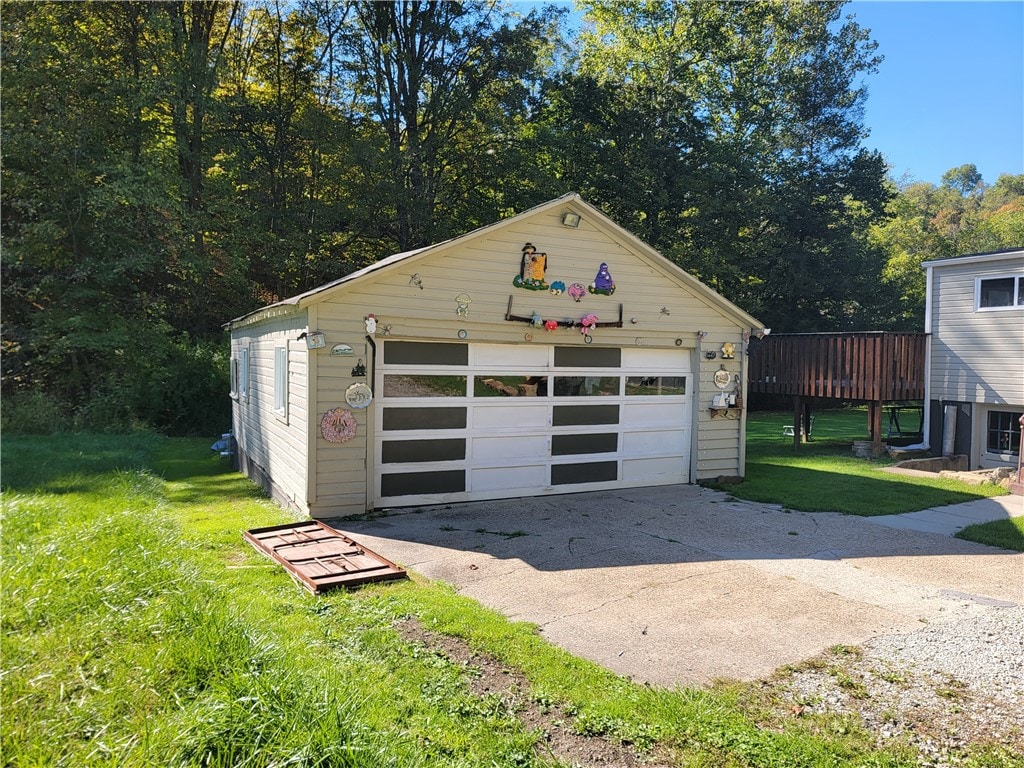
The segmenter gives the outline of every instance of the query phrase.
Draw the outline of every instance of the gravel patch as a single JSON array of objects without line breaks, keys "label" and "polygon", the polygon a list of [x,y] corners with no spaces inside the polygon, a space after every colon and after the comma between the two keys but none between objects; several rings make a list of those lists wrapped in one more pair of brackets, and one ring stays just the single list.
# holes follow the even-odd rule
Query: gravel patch
[{"label": "gravel patch", "polygon": [[964,619],[930,624],[913,633],[882,635],[857,648],[840,646],[795,668],[780,672],[771,682],[791,715],[832,714],[856,715],[875,736],[879,746],[894,742],[909,744],[917,751],[919,765],[931,768],[951,768],[962,764],[967,750],[988,746],[997,756],[993,765],[1024,766],[1024,607],[997,607]]}]

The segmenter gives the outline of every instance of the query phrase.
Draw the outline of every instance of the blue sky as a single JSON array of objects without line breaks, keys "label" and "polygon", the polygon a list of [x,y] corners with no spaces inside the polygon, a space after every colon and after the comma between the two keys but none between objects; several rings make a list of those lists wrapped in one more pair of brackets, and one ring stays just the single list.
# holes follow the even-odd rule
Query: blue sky
[{"label": "blue sky", "polygon": [[974,163],[989,184],[1003,173],[1024,174],[1024,2],[872,2],[858,0],[844,6],[844,14],[854,14],[858,23],[870,30],[885,58],[877,73],[865,79],[869,92],[864,121],[871,133],[865,144],[882,152],[890,163],[893,177],[938,183],[946,170],[967,163]]}]

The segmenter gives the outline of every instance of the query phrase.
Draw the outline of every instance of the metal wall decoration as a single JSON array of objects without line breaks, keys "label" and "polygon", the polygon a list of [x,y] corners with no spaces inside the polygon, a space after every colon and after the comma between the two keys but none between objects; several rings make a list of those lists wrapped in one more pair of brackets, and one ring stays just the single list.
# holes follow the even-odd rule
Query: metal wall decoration
[{"label": "metal wall decoration", "polygon": [[354,356],[354,350],[351,345],[340,343],[332,346],[330,353],[330,356]]},{"label": "metal wall decoration", "polygon": [[345,392],[345,398],[346,402],[351,408],[359,410],[367,408],[371,403],[373,399],[373,392],[366,383],[358,382],[349,386]]},{"label": "metal wall decoration", "polygon": [[457,306],[456,312],[458,316],[464,317],[468,317],[469,313],[469,307],[472,302],[471,297],[465,293],[460,293],[455,299]]},{"label": "metal wall decoration", "polygon": [[321,434],[326,441],[334,443],[344,443],[356,436],[357,424],[355,418],[351,411],[341,408],[336,408],[325,413],[321,420],[320,426]]},{"label": "metal wall decoration", "polygon": [[607,263],[602,262],[595,278],[588,288],[589,292],[593,294],[612,295],[615,290],[615,284],[610,274]]},{"label": "metal wall decoration", "polygon": [[545,281],[545,275],[548,265],[546,253],[538,252],[535,246],[531,243],[526,243],[522,249],[520,272],[513,280],[513,284],[517,287],[532,290],[548,290],[549,286]]},{"label": "metal wall decoration", "polygon": [[366,368],[364,363],[362,359],[359,359],[357,363],[351,370],[351,377],[366,377]]}]

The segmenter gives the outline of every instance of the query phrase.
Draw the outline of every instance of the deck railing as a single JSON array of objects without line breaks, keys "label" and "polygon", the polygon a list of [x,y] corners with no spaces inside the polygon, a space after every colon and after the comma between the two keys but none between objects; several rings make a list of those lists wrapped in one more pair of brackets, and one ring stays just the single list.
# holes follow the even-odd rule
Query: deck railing
[{"label": "deck railing", "polygon": [[778,334],[751,340],[749,347],[748,372],[748,391],[752,393],[791,395],[806,398],[825,398],[848,401],[893,402],[924,399],[925,355],[928,334],[893,332],[854,332],[849,333]]}]

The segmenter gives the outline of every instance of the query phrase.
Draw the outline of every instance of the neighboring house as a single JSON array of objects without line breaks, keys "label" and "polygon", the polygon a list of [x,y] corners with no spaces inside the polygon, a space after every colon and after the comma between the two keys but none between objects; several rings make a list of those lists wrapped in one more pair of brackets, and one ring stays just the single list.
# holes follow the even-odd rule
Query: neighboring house
[{"label": "neighboring house", "polygon": [[274,498],[316,518],[331,519],[379,508],[680,483],[744,473],[746,342],[759,323],[572,193],[452,240],[390,257],[335,281],[231,321],[233,427],[241,470],[268,488]]},{"label": "neighboring house", "polygon": [[1024,248],[925,262],[927,287],[925,331],[930,334],[927,389],[931,449],[936,453],[967,455],[970,468],[1016,467],[1020,450],[1020,426],[1018,421],[1024,409]]}]

